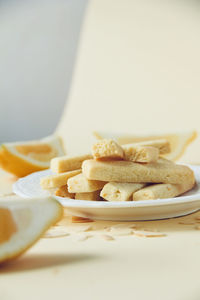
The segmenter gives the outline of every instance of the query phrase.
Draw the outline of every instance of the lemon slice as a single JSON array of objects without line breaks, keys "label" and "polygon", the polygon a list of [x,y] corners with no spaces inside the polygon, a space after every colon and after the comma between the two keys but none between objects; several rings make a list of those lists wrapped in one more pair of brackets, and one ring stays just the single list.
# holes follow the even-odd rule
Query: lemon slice
[{"label": "lemon slice", "polygon": [[14,258],[20,255],[24,252],[36,242],[44,233],[50,226],[55,224],[59,220],[61,219],[63,210],[61,205],[57,201],[52,198],[44,198],[26,199],[22,199],[11,197],[7,197],[5,198],[1,198],[0,203],[0,263]]},{"label": "lemon slice", "polygon": [[31,173],[49,168],[51,159],[57,156],[61,156],[65,154],[63,146],[62,141],[58,136],[53,135],[40,140],[34,141],[23,142],[7,143],[1,145],[0,150],[0,167],[6,171],[11,173],[19,177],[25,176]]},{"label": "lemon slice", "polygon": [[163,155],[167,159],[175,161],[179,159],[184,153],[188,145],[195,140],[197,136],[197,132],[195,131],[187,131],[189,132],[173,133],[166,134],[144,135],[139,136],[135,135],[110,135],[102,133],[94,132],[93,133],[97,140],[98,139],[109,138],[113,138],[117,140],[118,143],[122,145],[124,144],[135,143],[145,141],[161,139],[165,139],[169,141],[171,149],[170,153]]}]

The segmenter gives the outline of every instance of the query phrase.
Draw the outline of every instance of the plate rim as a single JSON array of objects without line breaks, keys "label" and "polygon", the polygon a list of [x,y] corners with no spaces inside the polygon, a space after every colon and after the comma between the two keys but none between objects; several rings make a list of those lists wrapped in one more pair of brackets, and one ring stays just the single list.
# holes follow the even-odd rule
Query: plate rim
[{"label": "plate rim", "polygon": [[[164,206],[180,204],[196,202],[200,201],[200,191],[198,194],[178,197],[161,199],[151,200],[130,201],[120,202],[95,201],[72,199],[66,197],[62,197],[50,195],[55,199],[61,203],[64,207],[77,208],[95,208],[99,209],[104,208],[130,208],[155,206]],[[13,185],[13,192],[18,195],[25,198],[30,198],[30,196],[26,196],[18,190],[18,185],[22,182],[28,177],[34,174],[38,174],[44,173],[46,177],[48,173],[50,174],[52,173],[50,169],[45,169],[47,170],[38,171],[17,180]],[[197,180],[197,172],[200,171],[200,165],[191,165],[187,164],[194,172],[197,183],[200,184],[200,180]]]},{"label": "plate rim", "polygon": [[[119,202],[107,202],[102,201],[102,202],[98,201],[80,200],[76,199],[76,200],[68,198],[64,198],[52,195],[53,197],[67,207],[86,208],[134,208],[139,207],[160,206],[164,206],[173,205],[196,202],[200,202],[200,198],[198,199],[194,199],[195,195],[187,196],[183,196],[179,198],[168,198],[164,199],[148,200],[139,201],[135,202],[131,201]],[[200,197],[200,192],[199,195]]]}]

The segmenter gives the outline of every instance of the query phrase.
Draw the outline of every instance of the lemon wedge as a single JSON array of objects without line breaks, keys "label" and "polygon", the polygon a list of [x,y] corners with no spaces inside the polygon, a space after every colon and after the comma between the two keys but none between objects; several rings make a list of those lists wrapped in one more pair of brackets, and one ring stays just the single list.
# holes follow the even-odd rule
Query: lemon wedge
[{"label": "lemon wedge", "polygon": [[18,177],[22,177],[34,172],[42,170],[49,168],[51,159],[55,157],[64,155],[65,153],[62,141],[60,137],[52,135],[43,139],[34,141],[23,142],[7,143],[1,145],[0,150],[0,167],[6,171],[12,173]]},{"label": "lemon wedge", "polygon": [[189,131],[187,132],[173,133],[165,134],[143,135],[139,136],[135,135],[110,135],[105,133],[93,132],[93,136],[94,135],[96,139],[113,138],[117,140],[117,141],[120,145],[145,141],[156,140],[161,139],[165,139],[169,141],[171,150],[170,153],[163,155],[167,159],[175,161],[179,159],[184,153],[188,145],[195,140],[197,136],[197,132],[195,131]]},{"label": "lemon wedge", "polygon": [[44,233],[50,226],[54,224],[61,219],[63,210],[61,205],[57,201],[50,197],[46,198],[24,199],[17,198],[13,197],[6,197],[0,199],[0,263],[14,258],[22,254],[36,242]]}]

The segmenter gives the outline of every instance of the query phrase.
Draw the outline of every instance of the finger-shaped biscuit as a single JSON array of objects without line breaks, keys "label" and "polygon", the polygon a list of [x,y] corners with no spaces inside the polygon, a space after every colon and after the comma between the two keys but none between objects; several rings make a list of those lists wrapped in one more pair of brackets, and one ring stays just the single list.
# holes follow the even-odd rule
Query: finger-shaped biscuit
[{"label": "finger-shaped biscuit", "polygon": [[85,193],[76,193],[75,195],[75,199],[82,200],[98,201],[100,200],[100,190],[97,191]]},{"label": "finger-shaped biscuit", "polygon": [[73,193],[69,193],[67,185],[65,185],[60,187],[55,191],[55,195],[61,197],[67,197],[73,199],[75,198],[75,194]]},{"label": "finger-shaped biscuit", "polygon": [[[170,163],[163,159],[159,159],[157,162],[153,163],[146,164],[136,163],[128,161],[107,161],[87,160],[83,162],[82,167],[82,171],[86,178],[90,180],[98,180],[110,182],[130,182],[139,183],[143,182],[162,183],[168,183],[179,184],[183,183],[192,178],[194,178],[194,174],[192,170],[187,166]],[[72,178],[67,181],[74,179]]]},{"label": "finger-shaped biscuit", "polygon": [[189,183],[189,181],[185,183],[181,184],[157,184],[146,187],[134,193],[132,198],[134,201],[143,200],[161,199],[166,198],[172,198],[182,194],[192,189],[195,183],[192,179]]},{"label": "finger-shaped biscuit", "polygon": [[129,145],[123,146],[125,160],[129,160],[135,162],[147,163],[151,162],[155,162],[158,160],[159,156],[159,149],[155,147],[147,146],[140,146],[132,144],[133,145]]},{"label": "finger-shaped biscuit", "polygon": [[52,159],[51,162],[51,170],[56,173],[68,172],[69,171],[80,169],[83,161],[92,158],[92,155],[88,154],[83,154],[85,155],[73,156],[68,156],[70,155],[58,157]]},{"label": "finger-shaped biscuit", "polygon": [[49,189],[59,187],[64,185],[67,184],[67,180],[72,177],[81,173],[81,169],[77,170],[76,170],[63,173],[56,174],[41,178],[40,183],[41,187],[44,189]]},{"label": "finger-shaped biscuit", "polygon": [[119,159],[124,157],[124,155],[122,147],[115,142],[114,140],[110,139],[104,139],[97,141],[92,147],[92,153],[94,158],[97,159],[108,158]]},{"label": "finger-shaped biscuit", "polygon": [[132,194],[145,186],[145,184],[135,183],[122,183],[114,182],[110,182],[106,184],[105,185],[99,195],[108,201],[128,201],[132,200]]},{"label": "finger-shaped biscuit", "polygon": [[72,193],[83,193],[96,191],[102,189],[106,182],[94,180],[88,180],[83,174],[79,174],[75,176],[68,179],[67,183],[69,192]]}]

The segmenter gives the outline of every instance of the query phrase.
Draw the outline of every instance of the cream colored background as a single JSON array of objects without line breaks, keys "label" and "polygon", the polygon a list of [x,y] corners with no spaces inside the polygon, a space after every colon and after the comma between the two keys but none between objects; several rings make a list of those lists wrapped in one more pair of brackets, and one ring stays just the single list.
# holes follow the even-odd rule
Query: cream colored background
[{"label": "cream colored background", "polygon": [[[168,132],[195,129],[199,130],[200,90],[199,86],[200,74],[200,61],[199,57],[200,49],[200,13],[198,1],[171,1],[143,0],[139,1],[127,0],[123,1],[91,0],[88,8],[83,29],[72,85],[63,120],[58,130],[65,136],[69,151],[78,151],[80,147],[86,147],[89,133],[95,129],[112,132],[123,132],[137,134],[141,133],[163,131]],[[186,161],[198,162],[199,158],[194,156],[193,148],[199,147],[199,139],[190,150],[190,155],[186,157]]]}]

